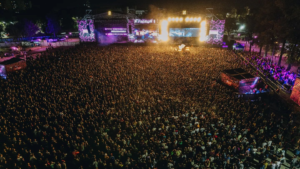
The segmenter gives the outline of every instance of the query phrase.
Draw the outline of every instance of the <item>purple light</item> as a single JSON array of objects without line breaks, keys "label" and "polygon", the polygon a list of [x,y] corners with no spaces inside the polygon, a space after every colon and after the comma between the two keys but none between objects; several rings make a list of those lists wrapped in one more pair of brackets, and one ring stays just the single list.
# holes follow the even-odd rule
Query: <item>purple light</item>
[{"label": "purple light", "polygon": [[105,30],[109,30],[120,31],[126,31],[126,28],[105,28]]},{"label": "purple light", "polygon": [[212,37],[210,34],[208,41],[207,39],[207,43],[212,44],[220,44],[221,46],[222,42],[222,41],[224,33],[225,24],[225,20],[217,20],[215,21],[210,21],[210,31],[217,31],[218,33],[216,37]]},{"label": "purple light", "polygon": [[127,33],[106,33],[105,35],[111,36],[112,35],[127,35]]},{"label": "purple light", "polygon": [[113,30],[113,31],[110,32],[127,32],[125,31],[118,31]]},{"label": "purple light", "polygon": [[[79,37],[81,41],[88,42],[95,42],[94,25],[94,21],[92,20],[81,20],[79,21],[78,21]],[[88,30],[88,25],[90,30],[89,32]]]},{"label": "purple light", "polygon": [[254,38],[257,38],[257,36],[254,36]]},{"label": "purple light", "polygon": [[69,34],[72,35],[71,31]]},{"label": "purple light", "polygon": [[223,45],[222,48],[228,48],[228,46],[227,45]]},{"label": "purple light", "polygon": [[65,37],[68,38],[68,36]]}]

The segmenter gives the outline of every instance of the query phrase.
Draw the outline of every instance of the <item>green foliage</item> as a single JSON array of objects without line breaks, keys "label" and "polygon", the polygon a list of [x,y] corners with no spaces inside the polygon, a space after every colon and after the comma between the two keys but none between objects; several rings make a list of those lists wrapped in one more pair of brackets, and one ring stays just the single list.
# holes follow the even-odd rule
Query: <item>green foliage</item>
[{"label": "green foliage", "polygon": [[57,16],[52,15],[48,15],[50,16],[47,16],[47,19],[46,32],[50,34],[53,34],[54,38],[55,37],[57,33],[61,30],[60,23],[56,17]]},{"label": "green foliage", "polygon": [[[276,41],[279,41],[279,43],[283,43],[283,47],[281,51],[280,58],[278,64],[280,64],[283,53],[288,50],[289,62],[295,61],[294,55],[296,52],[296,47],[292,47],[297,45],[300,41],[300,31],[299,33],[300,25],[300,0],[275,0],[275,2],[271,0],[263,0],[263,6],[258,13],[256,17],[257,22],[256,29],[259,34],[260,42],[259,46],[268,45],[274,46]],[[285,50],[285,42],[289,42],[289,48]]]},{"label": "green foliage", "polygon": [[10,36],[18,37],[22,36],[23,33],[22,32],[21,24],[19,23],[15,23],[17,24],[11,24],[7,26],[6,27],[6,31],[9,35]]},{"label": "green foliage", "polygon": [[2,24],[0,24],[0,38],[2,38],[2,33],[4,30],[4,25]]},{"label": "green foliage", "polygon": [[228,35],[234,30],[238,29],[236,22],[237,22],[236,18],[226,18],[225,23],[225,31],[226,31]]},{"label": "green foliage", "polygon": [[39,29],[38,26],[31,21],[29,20],[24,20],[20,21],[15,24],[9,24],[6,28],[6,32],[7,32],[11,35],[9,36],[21,37],[19,36],[26,37],[32,37],[36,34]]}]

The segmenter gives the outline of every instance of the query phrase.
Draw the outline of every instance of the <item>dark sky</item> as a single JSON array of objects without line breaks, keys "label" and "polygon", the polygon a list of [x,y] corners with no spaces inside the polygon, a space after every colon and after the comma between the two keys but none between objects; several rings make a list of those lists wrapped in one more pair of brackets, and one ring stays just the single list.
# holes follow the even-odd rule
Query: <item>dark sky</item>
[{"label": "dark sky", "polygon": [[[150,4],[170,10],[179,11],[184,8],[193,10],[195,13],[198,10],[202,10],[209,7],[217,9],[220,8],[226,8],[230,9],[233,7],[243,7],[247,6],[254,7],[258,4],[259,0],[201,0],[104,0],[89,0],[92,8],[96,9],[101,8],[107,8],[127,7],[125,6],[133,7],[135,6],[140,9],[147,8]],[[31,0],[33,5],[38,7],[46,11],[50,11],[54,8],[62,9],[60,8],[68,8],[79,7],[84,10],[83,4],[87,1],[85,0],[54,0],[50,1],[36,0]]]}]

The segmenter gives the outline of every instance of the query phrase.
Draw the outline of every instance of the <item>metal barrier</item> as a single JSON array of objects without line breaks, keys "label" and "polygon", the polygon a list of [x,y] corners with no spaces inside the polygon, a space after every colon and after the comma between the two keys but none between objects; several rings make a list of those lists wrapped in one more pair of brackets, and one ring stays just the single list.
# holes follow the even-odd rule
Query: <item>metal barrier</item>
[{"label": "metal barrier", "polygon": [[[51,36],[38,36],[36,37],[28,37],[12,38],[0,38],[0,43],[11,42],[20,42],[29,41],[33,39],[34,38],[36,39],[51,38]],[[73,33],[70,35],[71,34],[61,35],[57,35],[58,38],[69,36],[67,37],[71,38],[79,38],[79,34],[77,33]]]},{"label": "metal barrier", "polygon": [[49,46],[51,43],[51,46],[55,47],[64,46],[74,46],[80,43],[79,41],[77,42],[50,42],[52,43],[44,42],[40,42],[39,45],[29,42],[10,42],[0,43],[0,47],[6,47],[19,46],[23,46],[32,47],[37,45],[38,46]]},{"label": "metal barrier", "polygon": [[283,85],[279,84],[276,83],[264,75],[264,73],[259,69],[256,68],[258,67],[254,65],[243,56],[241,54],[237,53],[234,51],[233,53],[235,54],[242,59],[248,63],[251,67],[257,71],[261,79],[273,89],[273,90],[282,89],[281,91],[285,93],[286,94],[290,95],[290,93],[288,91]]}]

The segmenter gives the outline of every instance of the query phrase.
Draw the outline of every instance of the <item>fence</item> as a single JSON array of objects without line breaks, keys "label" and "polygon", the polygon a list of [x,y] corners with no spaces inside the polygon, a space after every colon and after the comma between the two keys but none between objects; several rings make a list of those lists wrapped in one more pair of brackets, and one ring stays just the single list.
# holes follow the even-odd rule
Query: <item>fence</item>
[{"label": "fence", "polygon": [[74,46],[80,44],[80,42],[50,42],[52,43],[45,42],[41,42],[37,44],[29,42],[6,42],[4,43],[0,43],[0,48],[6,47],[21,46],[31,47],[36,46],[49,46],[51,43],[51,46],[55,47],[64,46]]},{"label": "fence", "polygon": [[[32,40],[32,38],[40,39],[47,38],[52,38],[52,36],[39,36],[35,37],[28,37],[12,38],[0,38],[0,43],[11,42],[21,42],[28,41]],[[68,36],[70,38],[78,38],[79,36],[79,34],[77,33],[71,33],[73,34],[59,35],[55,36],[59,38]]]},{"label": "fence", "polygon": [[282,85],[274,82],[274,81],[265,76],[265,74],[259,69],[249,61],[243,56],[240,53],[234,52],[235,54],[245,61],[254,69],[257,71],[261,79],[273,89],[273,90],[282,89],[281,91],[288,95],[290,95],[289,91]]},{"label": "fence", "polygon": [[52,44],[50,45],[54,47],[69,46],[74,46],[80,44],[80,42],[61,42],[49,43],[46,42],[46,43],[40,45],[44,46],[49,46],[49,44]]},{"label": "fence", "polygon": [[21,42],[6,42],[4,43],[0,43],[0,48],[6,47],[19,46],[23,43]]}]

